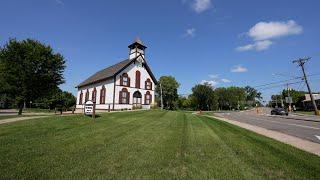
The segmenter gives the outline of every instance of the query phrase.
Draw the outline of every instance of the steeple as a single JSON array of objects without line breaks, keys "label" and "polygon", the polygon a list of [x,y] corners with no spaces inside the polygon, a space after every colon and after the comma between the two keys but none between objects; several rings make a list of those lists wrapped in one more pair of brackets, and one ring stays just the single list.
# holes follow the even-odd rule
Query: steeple
[{"label": "steeple", "polygon": [[130,49],[129,54],[129,59],[131,59],[136,57],[140,55],[144,58],[145,54],[145,49],[147,48],[140,39],[140,38],[137,37],[132,44],[131,44],[127,47]]}]

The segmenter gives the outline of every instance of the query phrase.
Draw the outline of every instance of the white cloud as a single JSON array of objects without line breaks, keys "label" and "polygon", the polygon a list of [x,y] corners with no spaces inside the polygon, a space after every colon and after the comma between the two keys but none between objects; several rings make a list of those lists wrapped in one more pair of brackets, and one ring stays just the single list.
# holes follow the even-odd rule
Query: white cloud
[{"label": "white cloud", "polygon": [[64,5],[64,2],[61,0],[55,0],[57,4],[62,5]]},{"label": "white cloud", "polygon": [[211,0],[194,0],[193,4],[192,5],[193,10],[197,12],[198,13],[204,12],[204,11],[208,10],[211,6],[212,5]]},{"label": "white cloud", "polygon": [[246,72],[249,70],[241,65],[236,65],[238,66],[234,66],[231,70],[231,72],[236,73],[241,73]]},{"label": "white cloud", "polygon": [[231,80],[223,78],[224,79],[221,79],[222,82],[227,83],[231,83]]},{"label": "white cloud", "polygon": [[210,74],[209,77],[213,79],[216,79],[220,76],[217,74]]},{"label": "white cloud", "polygon": [[272,44],[273,46],[274,42],[270,40],[273,39],[285,36],[301,34],[303,30],[302,26],[298,25],[295,21],[291,20],[287,21],[278,21],[264,22],[260,22],[254,25],[246,34],[253,39],[253,43],[244,46],[240,46],[235,49],[240,52],[251,50],[262,51],[268,49]]},{"label": "white cloud", "polygon": [[189,28],[189,30],[188,28],[183,36],[186,37],[195,37],[196,33],[196,29],[194,28]]},{"label": "white cloud", "polygon": [[202,79],[201,84],[209,84],[209,85],[214,87],[219,84],[216,80],[203,80]]},{"label": "white cloud", "polygon": [[252,44],[250,44],[243,46],[237,47],[236,50],[241,52],[244,51],[252,50],[261,51],[268,49],[273,43],[273,42],[269,40],[265,40],[263,41],[258,41]]},{"label": "white cloud", "polygon": [[281,37],[283,36],[294,35],[302,33],[303,29],[303,28],[294,21],[290,20],[286,22],[277,21],[265,22],[260,22],[255,25],[249,30],[248,35],[252,38],[257,41],[265,40],[275,38]]}]

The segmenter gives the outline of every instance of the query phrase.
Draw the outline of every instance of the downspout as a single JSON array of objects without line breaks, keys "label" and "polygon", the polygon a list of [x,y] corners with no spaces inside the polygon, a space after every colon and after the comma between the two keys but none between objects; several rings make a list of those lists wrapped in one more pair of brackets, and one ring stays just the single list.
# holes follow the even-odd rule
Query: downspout
[{"label": "downspout", "polygon": [[113,109],[112,107],[113,111],[115,107],[115,95],[116,81],[116,74],[114,77],[114,86],[113,99]]}]

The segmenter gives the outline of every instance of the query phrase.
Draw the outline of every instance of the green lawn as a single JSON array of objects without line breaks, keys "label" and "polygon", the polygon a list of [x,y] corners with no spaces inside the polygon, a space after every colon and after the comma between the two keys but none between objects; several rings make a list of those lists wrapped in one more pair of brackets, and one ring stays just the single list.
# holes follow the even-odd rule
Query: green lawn
[{"label": "green lawn", "polygon": [[84,179],[108,178],[125,179],[320,179],[320,157],[302,151],[292,147],[218,120],[182,112],[156,111],[146,111],[103,114],[94,122],[88,117],[79,116],[51,117],[42,120],[38,119],[18,122],[11,124],[0,125],[0,179],[61,179],[65,178]]},{"label": "green lawn", "polygon": [[315,112],[313,111],[295,111],[295,113],[309,115],[315,115]]},{"label": "green lawn", "polygon": [[47,109],[33,108],[26,108],[28,109],[24,109],[23,112],[32,113],[53,113],[56,111],[54,110]]}]

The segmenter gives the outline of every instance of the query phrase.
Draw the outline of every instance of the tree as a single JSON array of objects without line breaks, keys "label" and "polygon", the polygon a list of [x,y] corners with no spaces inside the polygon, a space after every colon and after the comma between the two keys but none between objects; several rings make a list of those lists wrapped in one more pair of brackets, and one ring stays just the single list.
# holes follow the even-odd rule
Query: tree
[{"label": "tree", "polygon": [[76,97],[72,94],[66,91],[62,91],[62,90],[58,88],[56,89],[52,89],[52,90],[49,95],[36,99],[33,103],[33,107],[48,109],[58,109],[62,111],[63,110],[67,110],[76,105]]},{"label": "tree", "polygon": [[262,99],[261,92],[258,92],[255,88],[248,86],[247,86],[243,89],[245,89],[246,95],[246,100],[249,101],[261,100]]},{"label": "tree", "polygon": [[240,87],[229,87],[227,88],[217,88],[215,91],[215,93],[218,99],[219,108],[222,109],[226,110],[237,109],[243,109],[243,108],[245,104],[246,96],[245,89]]},{"label": "tree", "polygon": [[213,89],[212,86],[206,83],[204,84],[199,84],[193,87],[192,90],[192,95],[194,103],[195,104],[197,109],[202,110],[216,110],[217,108],[218,102]]},{"label": "tree", "polygon": [[68,92],[64,91],[62,92],[60,92],[56,94],[55,101],[55,108],[59,109],[61,114],[63,110],[67,110],[74,106],[76,103],[76,97],[72,94]]},{"label": "tree", "polygon": [[305,98],[305,94],[308,94],[308,92],[301,91],[297,91],[293,89],[284,89],[282,92],[282,96],[285,100],[285,97],[288,97],[288,90],[291,98],[292,96],[292,103],[297,105],[301,103]]},{"label": "tree", "polygon": [[58,53],[54,53],[51,47],[40,43],[39,41],[29,39],[20,41],[11,38],[8,43],[1,48],[0,55],[0,72],[1,82],[4,86],[1,91],[11,96],[15,101],[19,109],[18,115],[21,115],[24,103],[28,102],[47,95],[51,90],[64,82],[63,73],[65,66],[65,61],[63,56]]},{"label": "tree", "polygon": [[[161,96],[160,83],[162,87],[162,92],[164,108],[172,110],[176,108],[176,102],[178,98],[178,96],[177,89],[178,89],[180,85],[173,76],[161,76],[159,80],[156,89],[156,93],[160,96]],[[158,102],[159,105],[162,103]]]}]

